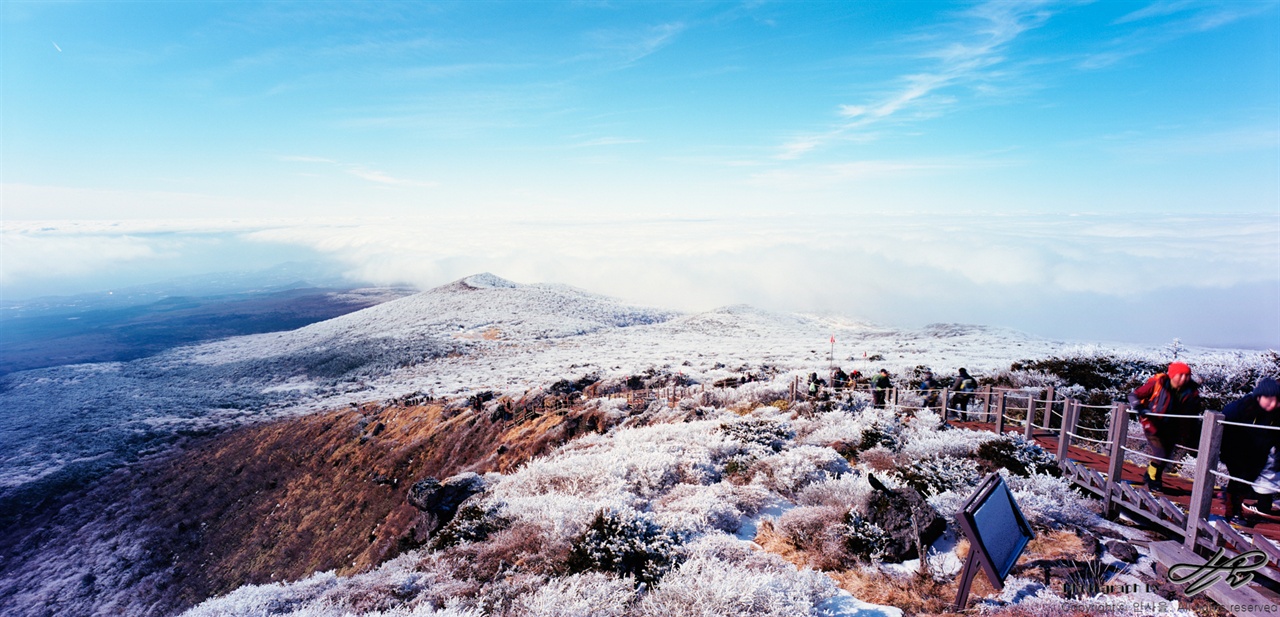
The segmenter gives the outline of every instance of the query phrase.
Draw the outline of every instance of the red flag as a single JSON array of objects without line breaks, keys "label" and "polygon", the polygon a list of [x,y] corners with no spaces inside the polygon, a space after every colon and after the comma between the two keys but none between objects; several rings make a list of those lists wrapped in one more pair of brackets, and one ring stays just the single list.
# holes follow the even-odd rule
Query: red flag
[{"label": "red flag", "polygon": [[835,343],[835,339],[834,335],[831,335],[830,342],[830,343],[834,344]]}]

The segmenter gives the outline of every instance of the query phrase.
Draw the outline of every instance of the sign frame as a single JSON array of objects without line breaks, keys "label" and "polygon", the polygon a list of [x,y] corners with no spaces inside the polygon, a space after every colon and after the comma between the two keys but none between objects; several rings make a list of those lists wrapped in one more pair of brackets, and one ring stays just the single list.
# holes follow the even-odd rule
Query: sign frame
[{"label": "sign frame", "polygon": [[[1001,475],[993,472],[984,479],[961,507],[956,516],[956,521],[970,544],[970,549],[963,568],[956,601],[956,609],[961,611],[965,608],[973,580],[980,567],[997,592],[1003,589],[1003,582],[1016,563],[1028,543],[1034,538],[1035,534]],[[1007,524],[1005,529],[994,530],[988,528],[993,520]],[[1015,533],[1017,537],[999,536],[1001,542],[996,542],[997,536],[992,534],[1006,534]],[[993,549],[1000,549],[1003,555],[993,555]],[[1008,529],[1008,523],[1012,523],[1013,529]]]}]

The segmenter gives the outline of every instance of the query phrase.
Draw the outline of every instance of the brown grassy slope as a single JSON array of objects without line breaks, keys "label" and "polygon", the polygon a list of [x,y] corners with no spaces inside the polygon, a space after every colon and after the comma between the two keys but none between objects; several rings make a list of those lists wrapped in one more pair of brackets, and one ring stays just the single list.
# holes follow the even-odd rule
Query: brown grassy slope
[{"label": "brown grassy slope", "polygon": [[[407,503],[408,488],[427,475],[441,478],[464,471],[504,471],[585,431],[606,429],[603,417],[579,412],[546,415],[515,426],[491,422],[485,414],[447,412],[441,407],[367,407],[320,414],[235,430],[187,449],[184,453],[117,472],[52,515],[36,521],[25,530],[10,530],[0,547],[10,554],[0,569],[0,579],[30,578],[28,585],[40,584],[39,562],[51,552],[72,555],[81,545],[105,542],[104,528],[142,537],[144,559],[127,559],[132,570],[126,578],[130,606],[146,605],[150,614],[170,613],[243,585],[301,578],[318,571],[337,570],[341,575],[366,570],[423,541],[432,522]],[[92,581],[58,595],[100,606],[108,598],[83,598],[94,590]],[[100,586],[109,586],[107,574],[90,573]]]}]

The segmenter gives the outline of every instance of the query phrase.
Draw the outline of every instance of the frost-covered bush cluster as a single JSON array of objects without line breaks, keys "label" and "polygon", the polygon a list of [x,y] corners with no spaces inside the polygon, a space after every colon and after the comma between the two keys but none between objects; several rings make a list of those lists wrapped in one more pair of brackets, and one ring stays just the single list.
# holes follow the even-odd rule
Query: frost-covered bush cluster
[{"label": "frost-covered bush cluster", "polygon": [[725,422],[720,425],[719,430],[735,440],[750,445],[757,445],[767,447],[776,452],[781,451],[782,446],[794,438],[795,434],[785,422],[759,419],[744,419],[736,421]]},{"label": "frost-covered bush cluster", "polygon": [[850,512],[846,516],[842,531],[843,532],[846,549],[851,555],[866,556],[873,560],[877,560],[883,555],[889,544],[889,537],[885,530],[854,512]]},{"label": "frost-covered bush cluster", "polygon": [[681,538],[676,534],[663,528],[654,521],[651,514],[627,510],[620,512],[603,510],[598,513],[582,536],[575,541],[567,563],[570,572],[598,571],[633,578],[640,583],[654,586],[674,566],[681,562]]},{"label": "frost-covered bush cluster", "polygon": [[[1061,355],[1012,363],[1009,370],[998,373],[991,381],[1000,385],[1019,387],[1041,387],[1053,385],[1061,392],[1093,404],[1108,404],[1113,401],[1123,401],[1127,393],[1138,387],[1153,375],[1164,371],[1173,358],[1170,353],[1119,351],[1107,348],[1083,347]],[[1226,403],[1249,393],[1261,378],[1280,376],[1280,354],[1273,350],[1262,353],[1232,352],[1211,352],[1178,358],[1191,365],[1195,379],[1201,384],[1201,394],[1209,409],[1221,409]]]},{"label": "frost-covered bush cluster", "polygon": [[1025,476],[1036,474],[1046,474],[1055,475],[1059,474],[1056,458],[1037,444],[1027,440],[1021,435],[1007,433],[982,443],[976,450],[977,456],[999,469],[1004,469],[1016,475]]},{"label": "frost-covered bush cluster", "polygon": [[510,521],[501,515],[501,507],[497,504],[485,504],[465,503],[458,510],[454,517],[437,532],[431,541],[431,546],[439,550],[466,543],[480,542],[488,539],[490,535],[509,526]]},{"label": "frost-covered bush cluster", "polygon": [[976,486],[981,478],[977,461],[970,459],[951,456],[943,456],[935,458],[915,459],[897,472],[900,482],[917,490],[925,497],[937,495],[947,491],[968,489]]}]

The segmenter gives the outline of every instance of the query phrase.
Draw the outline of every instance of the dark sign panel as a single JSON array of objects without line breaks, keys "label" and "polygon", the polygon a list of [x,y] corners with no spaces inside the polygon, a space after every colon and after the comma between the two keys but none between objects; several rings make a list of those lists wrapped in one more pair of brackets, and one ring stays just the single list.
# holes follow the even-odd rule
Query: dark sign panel
[{"label": "dark sign panel", "polygon": [[1003,581],[1016,563],[1026,545],[1035,535],[1018,507],[1010,491],[999,474],[991,473],[980,485],[964,504],[957,516],[957,522],[970,543],[971,548],[962,573],[956,607],[964,609],[971,584],[979,566],[983,569],[992,585],[998,590],[1003,589]]}]

